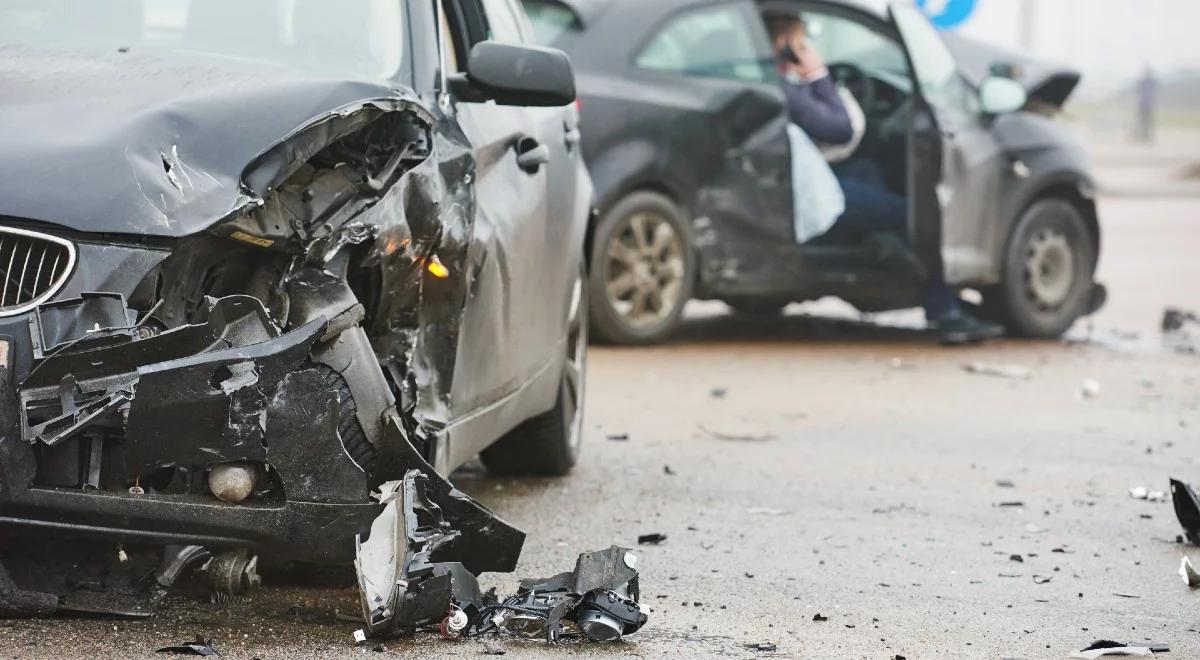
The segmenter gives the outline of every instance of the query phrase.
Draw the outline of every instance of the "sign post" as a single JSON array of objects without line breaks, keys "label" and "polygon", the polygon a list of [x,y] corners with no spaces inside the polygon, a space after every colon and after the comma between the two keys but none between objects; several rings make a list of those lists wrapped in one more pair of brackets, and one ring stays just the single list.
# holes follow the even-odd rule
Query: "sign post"
[{"label": "sign post", "polygon": [[970,19],[977,7],[979,0],[917,0],[917,6],[925,12],[936,27],[940,30],[951,30],[957,28]]}]

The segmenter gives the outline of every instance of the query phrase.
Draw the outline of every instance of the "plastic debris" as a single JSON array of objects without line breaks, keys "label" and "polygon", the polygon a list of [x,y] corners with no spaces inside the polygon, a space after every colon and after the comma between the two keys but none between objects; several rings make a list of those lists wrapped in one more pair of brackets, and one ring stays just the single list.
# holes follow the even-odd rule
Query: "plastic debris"
[{"label": "plastic debris", "polygon": [[666,541],[668,537],[664,534],[660,533],[653,533],[649,534],[641,535],[638,538],[638,545],[657,545]]},{"label": "plastic debris", "polygon": [[760,642],[762,643],[746,644],[745,648],[752,651],[765,652],[772,653],[778,651],[776,643],[766,642]]},{"label": "plastic debris", "polygon": [[1144,500],[1157,502],[1166,500],[1166,493],[1162,491],[1152,491],[1143,486],[1137,486],[1129,488],[1129,493],[1131,498],[1139,500]]},{"label": "plastic debris", "polygon": [[1181,558],[1180,568],[1178,572],[1184,583],[1191,589],[1200,588],[1200,573],[1194,567],[1187,556]]},{"label": "plastic debris", "polygon": [[811,621],[818,622],[827,622],[829,618],[819,613],[816,613]]},{"label": "plastic debris", "polygon": [[1169,652],[1169,647],[1162,645],[1147,645],[1135,646],[1107,640],[1100,640],[1068,657],[1085,660],[1095,660],[1102,657],[1152,656],[1156,653],[1164,653]]},{"label": "plastic debris", "polygon": [[184,655],[188,655],[208,657],[213,656],[219,656],[220,654],[212,644],[210,640],[205,640],[202,636],[197,636],[195,640],[181,643],[176,645],[161,647],[154,652],[161,654]]},{"label": "plastic debris", "polygon": [[1008,364],[996,364],[975,362],[966,364],[962,367],[969,373],[975,374],[1015,380],[1028,380],[1032,378],[1032,373],[1030,369],[1018,365]]},{"label": "plastic debris", "polygon": [[1176,308],[1169,308],[1165,310],[1162,325],[1163,332],[1176,332],[1181,330],[1189,323],[1200,324],[1200,315]]},{"label": "plastic debris", "polygon": [[366,643],[367,639],[367,635],[365,630],[361,629],[354,631],[353,636],[354,643],[357,645],[362,645]]},{"label": "plastic debris", "polygon": [[485,655],[494,656],[502,656],[506,654],[506,649],[500,641],[491,639],[484,639],[483,642]]},{"label": "plastic debris", "polygon": [[1194,545],[1200,545],[1200,499],[1192,488],[1187,484],[1179,480],[1171,479],[1170,487],[1175,511],[1178,519],[1185,532],[1187,541]]},{"label": "plastic debris", "polygon": [[1082,382],[1079,393],[1082,399],[1095,399],[1101,394],[1101,386],[1098,381],[1091,379],[1087,379]]}]

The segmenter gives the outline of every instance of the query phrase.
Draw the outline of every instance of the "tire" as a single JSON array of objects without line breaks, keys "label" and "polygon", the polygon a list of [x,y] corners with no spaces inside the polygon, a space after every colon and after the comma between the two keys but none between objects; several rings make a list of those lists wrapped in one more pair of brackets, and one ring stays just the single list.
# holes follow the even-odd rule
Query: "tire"
[{"label": "tire", "polygon": [[1019,219],[1010,238],[1004,259],[1004,280],[1000,286],[986,291],[984,307],[1000,318],[1012,336],[1029,338],[1055,338],[1061,336],[1082,316],[1088,313],[1093,302],[1094,276],[1098,260],[1097,243],[1077,206],[1064,198],[1047,198],[1034,203]]},{"label": "tire", "polygon": [[555,477],[567,475],[577,463],[581,450],[583,431],[583,405],[585,400],[588,333],[588,290],[586,273],[581,273],[576,284],[568,316],[567,355],[555,405],[552,410],[524,422],[481,453],[480,458],[487,469],[494,474],[510,476],[538,476]]},{"label": "tire", "polygon": [[660,343],[668,339],[678,325],[684,307],[692,295],[696,273],[696,259],[692,247],[690,227],[681,211],[667,197],[651,192],[637,192],[623,199],[604,216],[593,233],[590,283],[591,327],[594,337],[603,343],[625,345],[646,345]]}]

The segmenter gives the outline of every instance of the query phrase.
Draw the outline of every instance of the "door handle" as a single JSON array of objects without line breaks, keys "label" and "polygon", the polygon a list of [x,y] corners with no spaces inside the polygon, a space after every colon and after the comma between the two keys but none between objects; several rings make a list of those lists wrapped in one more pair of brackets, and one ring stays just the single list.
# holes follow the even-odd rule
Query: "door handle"
[{"label": "door handle", "polygon": [[542,166],[547,165],[550,161],[550,150],[533,138],[526,137],[520,139],[515,143],[514,148],[517,154],[517,163],[521,170],[531,175],[539,172]]},{"label": "door handle", "polygon": [[566,130],[564,137],[564,141],[569,150],[573,150],[580,145],[582,138],[582,132],[578,129]]}]

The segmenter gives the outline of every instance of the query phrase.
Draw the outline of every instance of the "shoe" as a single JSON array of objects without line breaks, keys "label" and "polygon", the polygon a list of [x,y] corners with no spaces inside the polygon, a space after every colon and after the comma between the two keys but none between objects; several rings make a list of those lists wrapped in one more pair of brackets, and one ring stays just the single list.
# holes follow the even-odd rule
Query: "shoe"
[{"label": "shoe", "polygon": [[942,345],[961,345],[978,343],[1002,337],[1005,333],[1005,328],[1000,324],[979,319],[963,311],[955,311],[941,317],[933,324],[940,337]]}]

